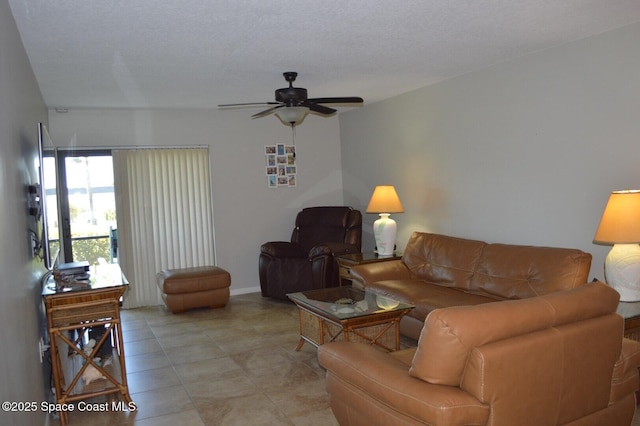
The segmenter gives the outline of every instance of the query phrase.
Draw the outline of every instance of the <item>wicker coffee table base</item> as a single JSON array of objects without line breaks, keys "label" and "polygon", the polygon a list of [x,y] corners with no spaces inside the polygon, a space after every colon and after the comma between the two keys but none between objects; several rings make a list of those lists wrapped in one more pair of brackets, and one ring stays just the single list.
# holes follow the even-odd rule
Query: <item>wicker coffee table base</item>
[{"label": "wicker coffee table base", "polygon": [[306,341],[317,347],[323,344],[335,341],[361,342],[374,345],[386,351],[400,350],[400,339],[399,320],[411,309],[376,313],[372,315],[342,320],[335,320],[297,304],[299,310],[300,330],[300,340],[295,351],[300,350]]}]

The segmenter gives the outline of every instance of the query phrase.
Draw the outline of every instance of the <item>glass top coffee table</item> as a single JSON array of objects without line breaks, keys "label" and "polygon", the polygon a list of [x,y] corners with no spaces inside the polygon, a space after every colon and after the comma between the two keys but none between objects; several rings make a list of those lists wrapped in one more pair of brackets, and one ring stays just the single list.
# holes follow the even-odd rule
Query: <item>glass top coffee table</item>
[{"label": "glass top coffee table", "polygon": [[400,337],[399,320],[415,306],[370,292],[344,286],[293,293],[287,295],[296,305],[299,310],[300,326],[300,340],[296,348],[298,352],[306,341],[316,346],[333,341],[347,341],[362,342],[377,346],[387,351],[392,351],[400,349]]}]

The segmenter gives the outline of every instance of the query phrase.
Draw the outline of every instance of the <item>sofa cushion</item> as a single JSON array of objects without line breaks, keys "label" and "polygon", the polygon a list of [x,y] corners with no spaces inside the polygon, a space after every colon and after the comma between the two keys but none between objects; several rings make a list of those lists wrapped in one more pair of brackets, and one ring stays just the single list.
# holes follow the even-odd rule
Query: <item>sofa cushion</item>
[{"label": "sofa cushion", "polygon": [[367,286],[367,290],[405,303],[414,304],[415,308],[406,315],[416,318],[423,323],[427,316],[433,309],[455,306],[475,305],[483,303],[496,302],[496,298],[485,295],[473,294],[454,288],[437,285],[420,280],[389,280],[374,282]]},{"label": "sofa cushion", "polygon": [[[490,407],[459,388],[439,386],[425,383],[407,374],[406,356],[411,355],[411,350],[402,351],[398,354],[389,354],[364,343],[354,342],[331,342],[318,347],[318,358],[321,365],[327,370],[326,379],[326,387],[330,397],[332,408],[338,419],[346,419],[352,416],[359,416],[353,420],[341,422],[342,424],[361,425],[413,425],[417,424],[464,425],[486,425],[490,414]],[[364,417],[359,413],[366,410]]]},{"label": "sofa cushion", "polygon": [[520,299],[543,295],[557,291],[576,287],[587,282],[591,261],[591,255],[576,249],[524,246],[500,244],[487,244],[484,248],[476,271],[471,280],[470,290],[482,294],[508,299]]},{"label": "sofa cushion", "polygon": [[418,346],[410,371],[411,375],[431,383],[459,386],[470,352],[476,347],[492,342],[560,325],[572,321],[579,321],[615,312],[619,298],[618,292],[602,283],[593,283],[570,290],[550,294],[545,296],[526,299],[488,303],[474,306],[461,306],[434,310],[428,315],[419,339]]},{"label": "sofa cushion", "polygon": [[465,239],[442,235],[414,232],[407,244],[402,260],[411,272],[413,277],[444,286],[455,287],[463,289],[469,289],[471,285],[471,279],[480,260],[485,242]]}]

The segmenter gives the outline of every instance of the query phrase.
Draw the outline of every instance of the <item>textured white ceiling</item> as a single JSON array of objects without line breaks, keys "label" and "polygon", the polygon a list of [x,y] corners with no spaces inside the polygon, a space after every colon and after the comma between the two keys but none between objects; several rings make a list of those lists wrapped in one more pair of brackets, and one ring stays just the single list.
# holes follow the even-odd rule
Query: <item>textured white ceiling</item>
[{"label": "textured white ceiling", "polygon": [[234,0],[8,0],[46,103],[50,107],[85,108],[212,108],[221,103],[273,101],[274,89],[287,86],[281,72],[296,70],[299,74],[295,86],[308,88],[309,97],[362,96],[367,104],[516,57],[640,21],[640,0],[630,0]]}]

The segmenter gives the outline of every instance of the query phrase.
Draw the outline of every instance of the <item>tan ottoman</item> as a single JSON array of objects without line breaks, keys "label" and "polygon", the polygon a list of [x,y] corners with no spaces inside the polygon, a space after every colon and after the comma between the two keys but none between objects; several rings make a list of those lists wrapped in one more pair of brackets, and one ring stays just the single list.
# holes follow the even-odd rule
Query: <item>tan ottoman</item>
[{"label": "tan ottoman", "polygon": [[230,275],[226,270],[213,266],[206,266],[178,269],[165,269],[157,274],[157,284],[162,293],[162,297],[168,309],[173,313],[183,312],[194,308],[209,307],[216,308],[225,306],[228,300],[230,292],[229,288],[231,280]]}]

